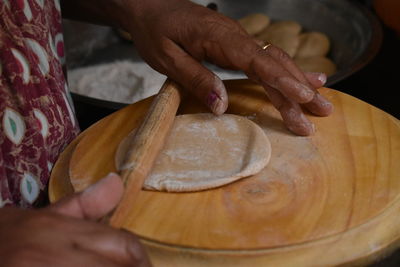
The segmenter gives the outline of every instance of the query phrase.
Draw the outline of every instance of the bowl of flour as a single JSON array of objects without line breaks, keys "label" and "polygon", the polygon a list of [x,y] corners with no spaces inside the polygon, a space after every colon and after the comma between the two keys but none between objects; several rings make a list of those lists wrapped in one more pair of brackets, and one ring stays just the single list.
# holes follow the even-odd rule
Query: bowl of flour
[{"label": "bowl of flour", "polygon": [[[117,109],[126,105],[137,102],[158,93],[162,85],[166,79],[166,76],[156,71],[144,62],[136,61],[127,59],[123,60],[119,60],[81,67],[75,68],[68,71],[68,82],[71,92],[82,101],[89,101],[90,103]],[[209,65],[208,67],[218,76],[222,79],[236,79],[245,78],[245,75],[239,72],[218,70],[217,67]]]}]

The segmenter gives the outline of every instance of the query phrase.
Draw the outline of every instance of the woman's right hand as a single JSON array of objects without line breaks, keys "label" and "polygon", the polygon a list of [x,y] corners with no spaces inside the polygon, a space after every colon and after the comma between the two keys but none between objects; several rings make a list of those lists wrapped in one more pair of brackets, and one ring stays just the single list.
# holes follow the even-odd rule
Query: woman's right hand
[{"label": "woman's right hand", "polygon": [[41,210],[26,210],[8,207],[0,209],[0,256],[1,266],[76,266],[138,266],[143,267],[151,265],[144,251],[137,238],[129,232],[112,228],[108,226],[94,221],[104,216],[118,204],[123,192],[123,186],[119,176],[111,174],[83,192],[72,196]]},{"label": "woman's right hand", "polygon": [[333,105],[315,90],[322,87],[326,80],[326,76],[321,73],[315,73],[310,76],[301,71],[289,55],[279,48],[269,44],[263,47],[235,21],[219,13],[187,0],[150,0],[142,1],[135,1],[107,1],[121,4],[120,11],[115,17],[119,18],[119,25],[131,34],[136,48],[149,65],[178,83],[188,90],[211,109],[213,113],[220,115],[224,113],[228,106],[228,97],[224,84],[214,73],[203,65],[202,61],[208,61],[226,69],[237,70],[242,70],[249,78],[263,86],[271,102],[280,113],[287,128],[296,134],[305,136],[313,134],[315,130],[314,125],[305,115],[303,107],[313,114],[319,116],[327,116],[333,112]]}]

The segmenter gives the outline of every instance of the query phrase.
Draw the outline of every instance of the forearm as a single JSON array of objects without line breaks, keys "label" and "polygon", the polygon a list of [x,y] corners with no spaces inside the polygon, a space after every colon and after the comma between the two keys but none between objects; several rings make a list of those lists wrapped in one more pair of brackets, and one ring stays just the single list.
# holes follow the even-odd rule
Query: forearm
[{"label": "forearm", "polygon": [[194,5],[191,1],[187,0],[60,0],[61,4],[62,12],[64,18],[73,19],[98,24],[107,25],[124,29],[130,32],[135,25],[145,18],[158,17],[160,10],[172,10],[177,6]]},{"label": "forearm", "polygon": [[125,21],[129,18],[133,19],[133,15],[136,4],[141,1],[135,0],[61,0],[61,5],[63,17],[65,18],[99,24],[107,25],[115,27],[119,27],[123,28]]}]

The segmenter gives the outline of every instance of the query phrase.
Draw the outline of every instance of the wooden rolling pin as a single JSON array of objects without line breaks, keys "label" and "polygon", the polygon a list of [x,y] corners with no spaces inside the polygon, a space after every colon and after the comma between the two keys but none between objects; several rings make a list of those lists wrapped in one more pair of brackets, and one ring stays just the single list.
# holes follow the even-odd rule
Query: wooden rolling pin
[{"label": "wooden rolling pin", "polygon": [[151,170],[158,154],[162,148],[174,121],[175,116],[181,100],[181,96],[177,84],[171,80],[167,79],[156,97],[153,101],[147,114],[135,135],[128,151],[120,174],[125,186],[125,191],[121,201],[109,220],[109,224],[115,227],[120,228],[129,212],[133,202],[141,189],[144,182]]}]

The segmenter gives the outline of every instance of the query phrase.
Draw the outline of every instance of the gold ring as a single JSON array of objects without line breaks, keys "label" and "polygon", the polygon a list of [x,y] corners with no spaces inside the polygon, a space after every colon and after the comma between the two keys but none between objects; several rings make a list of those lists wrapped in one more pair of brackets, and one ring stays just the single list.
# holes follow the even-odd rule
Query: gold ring
[{"label": "gold ring", "polygon": [[261,48],[264,50],[265,50],[272,45],[269,43],[265,45]]}]

